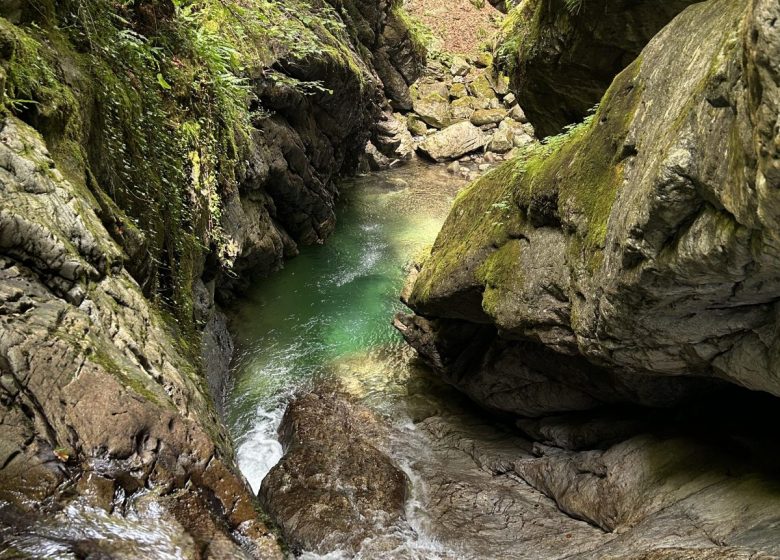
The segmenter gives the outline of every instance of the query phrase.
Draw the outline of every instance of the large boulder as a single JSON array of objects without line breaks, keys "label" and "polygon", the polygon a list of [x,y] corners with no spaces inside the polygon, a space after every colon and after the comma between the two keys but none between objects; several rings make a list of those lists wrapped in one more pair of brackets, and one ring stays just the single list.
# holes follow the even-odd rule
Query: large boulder
[{"label": "large boulder", "polygon": [[358,550],[362,541],[402,517],[408,482],[406,476],[380,449],[381,442],[387,437],[386,429],[370,410],[351,401],[346,394],[324,388],[299,397],[288,406],[279,429],[280,438],[285,448],[285,455],[263,480],[260,495],[268,511],[281,528],[288,542],[295,548],[327,553],[337,550]]},{"label": "large boulder", "polygon": [[426,124],[434,128],[440,129],[444,128],[450,124],[452,119],[450,112],[449,93],[447,86],[442,82],[427,82],[425,83],[417,84],[412,90],[413,105],[414,111]]},{"label": "large boulder", "polygon": [[415,283],[407,303],[425,319],[399,319],[406,336],[452,382],[492,409],[532,416],[563,410],[580,410],[616,401],[665,406],[727,382],[780,397],[780,325],[777,302],[780,297],[780,144],[778,129],[780,29],[772,23],[780,16],[780,6],[773,0],[714,0],[689,7],[655,37],[636,60],[614,80],[594,117],[546,145],[526,149],[523,155],[477,181],[459,196]]},{"label": "large boulder", "polygon": [[566,124],[580,121],[601,98],[615,76],[633,61],[650,39],[679,12],[697,0],[644,1],[626,0],[585,0],[574,3],[566,0],[524,0],[512,8],[498,42],[496,64],[512,78],[512,89],[541,137],[560,133]]},{"label": "large boulder", "polygon": [[459,122],[427,137],[418,147],[421,152],[435,161],[440,162],[455,159],[484,147],[489,139],[480,129],[469,122]]},{"label": "large boulder", "polygon": [[[149,303],[123,264],[124,255],[97,215],[95,201],[62,175],[52,159],[41,137],[32,128],[10,116],[0,122],[0,325],[0,495],[0,500],[23,515],[46,515],[83,492],[87,497],[103,496],[96,507],[106,510],[131,508],[135,499],[149,488],[159,489],[150,498],[166,515],[177,520],[185,536],[204,550],[203,558],[246,557],[239,542],[253,546],[256,558],[281,558],[275,538],[258,518],[251,490],[236,469],[226,433],[215,411],[203,378],[181,350],[181,342],[172,334],[156,307]],[[86,533],[77,537],[59,536],[59,547],[88,546],[101,538]],[[223,543],[211,552],[206,553],[210,541]],[[63,497],[59,490],[68,483],[74,487]],[[175,554],[173,543],[160,552]],[[86,483],[91,476],[99,483]]]}]

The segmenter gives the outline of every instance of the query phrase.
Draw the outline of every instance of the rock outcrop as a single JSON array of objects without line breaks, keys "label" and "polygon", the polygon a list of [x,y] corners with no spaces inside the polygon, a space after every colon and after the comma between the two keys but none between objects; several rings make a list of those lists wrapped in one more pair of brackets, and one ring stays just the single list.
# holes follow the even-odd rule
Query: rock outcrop
[{"label": "rock outcrop", "polygon": [[[777,4],[766,0],[744,2],[714,0],[687,8],[650,42],[638,59],[615,79],[594,118],[480,179],[460,195],[412,289],[407,303],[422,317],[398,319],[403,333],[449,380],[492,409],[529,416],[592,408],[607,403],[627,402],[668,406],[693,393],[716,389],[725,382],[780,396],[778,312],[780,258],[777,235],[780,216],[777,120],[778,49]],[[679,52],[695,53],[681,59]]]},{"label": "rock outcrop", "polygon": [[499,68],[512,77],[514,90],[540,138],[560,133],[565,125],[581,121],[598,102],[617,74],[632,62],[652,37],[677,14],[696,0],[676,0],[664,2],[649,2],[593,0],[572,1],[560,0],[523,0],[511,9],[498,40],[496,63]]},{"label": "rock outcrop", "polygon": [[[0,499],[27,512],[43,509],[52,496],[69,503],[82,491],[88,495],[98,487],[105,496],[102,506],[108,509],[144,488],[161,488],[163,506],[205,551],[210,540],[223,540],[222,552],[236,557],[281,558],[276,539],[257,517],[251,492],[234,465],[231,445],[217,417],[205,381],[123,265],[121,248],[112,240],[95,211],[96,201],[61,176],[38,133],[17,119],[5,117],[0,132],[0,303],[0,360],[2,386]],[[198,519],[209,520],[210,532],[199,533]],[[242,551],[235,537],[251,546]],[[186,511],[175,507],[187,502]]]},{"label": "rock outcrop", "polygon": [[[276,538],[261,521],[256,500],[235,465],[232,446],[217,414],[232,346],[225,319],[215,300],[228,301],[254,277],[270,274],[303,243],[321,243],[334,226],[335,177],[354,169],[376,122],[389,107],[385,94],[395,97],[390,70],[413,82],[425,57],[398,20],[396,2],[352,2],[293,7],[285,3],[206,3],[195,10],[169,2],[45,2],[0,2],[0,38],[0,397],[4,403],[0,425],[0,500],[15,513],[2,513],[0,539],[17,543],[23,555],[38,525],[64,508],[99,507],[102,515],[127,520],[142,507],[182,528],[192,558],[280,558]],[[112,553],[112,543],[90,548],[90,538],[60,537],[63,554]],[[383,52],[390,67],[378,68]],[[225,20],[236,24],[227,34]]]},{"label": "rock outcrop", "polygon": [[424,76],[414,84],[411,90],[414,112],[407,114],[407,127],[415,136],[417,150],[426,157],[437,162],[451,161],[479,151],[505,154],[515,147],[523,146],[534,141],[534,129],[528,122],[523,110],[517,103],[516,98],[508,89],[508,78],[490,68],[480,68],[474,60],[456,56],[448,67],[435,59],[429,62]]},{"label": "rock outcrop", "polygon": [[260,495],[267,511],[281,527],[287,542],[294,548],[325,553],[339,550],[356,552],[364,540],[391,525],[403,515],[408,481],[405,474],[395,466],[381,449],[382,441],[387,439],[386,429],[371,410],[350,401],[346,394],[325,388],[299,397],[288,406],[280,428],[280,438],[285,448],[285,455],[263,480]]}]

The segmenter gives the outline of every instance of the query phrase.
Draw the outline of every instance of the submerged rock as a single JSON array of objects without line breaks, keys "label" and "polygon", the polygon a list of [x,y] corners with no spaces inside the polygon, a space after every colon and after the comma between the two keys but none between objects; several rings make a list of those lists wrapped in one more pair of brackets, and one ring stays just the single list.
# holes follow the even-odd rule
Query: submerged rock
[{"label": "submerged rock", "polygon": [[479,128],[468,122],[460,122],[444,129],[428,137],[419,145],[418,149],[433,160],[440,162],[455,159],[484,147],[487,141],[487,137]]},{"label": "submerged rock", "polygon": [[297,398],[288,407],[279,430],[281,440],[285,448],[285,455],[263,480],[260,496],[268,512],[280,526],[287,541],[295,548],[325,553],[337,550],[357,551],[364,539],[378,534],[403,516],[408,481],[405,474],[379,449],[387,435],[384,427],[369,409],[352,402],[346,394],[322,389]]}]

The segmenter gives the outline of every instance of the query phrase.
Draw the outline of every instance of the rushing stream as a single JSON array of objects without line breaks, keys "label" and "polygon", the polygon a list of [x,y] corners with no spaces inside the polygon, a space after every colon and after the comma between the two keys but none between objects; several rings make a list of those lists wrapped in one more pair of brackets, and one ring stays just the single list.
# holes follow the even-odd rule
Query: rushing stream
[{"label": "rushing stream", "polygon": [[[227,403],[229,425],[237,442],[239,465],[255,491],[268,471],[283,455],[275,434],[286,404],[295,392],[334,377],[349,392],[394,421],[401,434],[415,430],[407,415],[409,388],[420,369],[412,353],[390,323],[394,312],[402,307],[398,299],[410,261],[432,244],[462,181],[455,180],[442,166],[415,164],[403,168],[355,179],[342,186],[337,230],[325,246],[307,247],[280,272],[256,284],[232,322],[239,352],[234,365],[234,384]],[[425,517],[420,515],[419,498],[424,491],[419,484],[408,505],[407,518],[418,526],[400,538],[406,548],[397,555],[404,558],[426,558],[449,557],[436,542],[424,536]],[[417,475],[409,464],[413,456],[425,456],[425,444],[410,436],[397,443],[401,451],[394,458],[414,482]]]},{"label": "rushing stream", "polygon": [[307,247],[280,272],[256,284],[234,319],[234,331],[240,353],[235,365],[234,384],[227,407],[230,425],[237,442],[240,466],[256,491],[268,470],[281,458],[281,447],[276,440],[276,428],[289,397],[304,386],[335,376],[353,392],[380,406],[397,383],[409,354],[389,320],[401,306],[398,297],[410,260],[433,242],[459,185],[442,167],[417,164],[353,180],[343,186],[337,230],[325,246]]}]

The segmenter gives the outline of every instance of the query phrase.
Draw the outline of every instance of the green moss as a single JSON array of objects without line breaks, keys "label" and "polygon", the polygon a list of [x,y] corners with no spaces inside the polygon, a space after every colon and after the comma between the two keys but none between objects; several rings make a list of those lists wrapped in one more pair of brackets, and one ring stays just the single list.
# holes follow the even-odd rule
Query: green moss
[{"label": "green moss", "polygon": [[523,285],[524,279],[519,263],[523,243],[519,240],[513,239],[508,241],[497,250],[489,255],[477,271],[477,277],[485,286],[482,302],[483,310],[492,317],[497,317],[502,297],[507,290],[514,291]]},{"label": "green moss", "polygon": [[487,173],[458,193],[448,217],[432,249],[431,256],[423,267],[413,290],[412,301],[423,303],[429,299],[434,289],[451,279],[467,260],[472,258],[487,247],[500,247],[515,231],[519,230],[523,217],[511,203],[514,165],[509,163]]},{"label": "green moss", "polygon": [[521,187],[516,191],[516,200],[521,207],[528,208],[533,198],[554,192],[558,199],[558,214],[567,222],[582,223],[586,231],[578,231],[584,238],[586,248],[592,252],[601,249],[605,242],[608,218],[623,177],[623,161],[631,147],[625,147],[624,142],[636,110],[641,92],[634,84],[641,65],[641,57],[619,75],[604,97],[596,114],[564,134],[547,140],[545,146],[527,162]]},{"label": "green moss", "polygon": [[512,8],[504,19],[499,33],[495,55],[495,66],[506,74],[511,76],[517,74],[517,65],[527,58],[538,42],[542,27],[542,19],[545,12],[546,2],[539,0],[523,0]]},{"label": "green moss", "polygon": [[589,266],[599,266],[612,206],[623,179],[624,142],[641,94],[634,82],[642,61],[638,60],[616,79],[595,115],[565,133],[528,148],[511,161],[490,172],[459,193],[448,218],[414,287],[411,302],[424,305],[436,293],[445,293],[453,278],[464,280],[464,273],[474,269],[474,282],[481,282],[485,287],[483,309],[492,315],[498,302],[498,289],[523,280],[516,277],[520,246],[514,239],[521,236],[524,229],[529,227],[528,214],[535,201],[551,199],[557,208],[557,215],[569,230],[575,225],[570,246],[579,248],[579,255],[572,255],[577,259],[585,259]]},{"label": "green moss", "polygon": [[424,59],[428,53],[435,54],[441,51],[440,42],[431,30],[422,22],[410,14],[404,9],[402,0],[394,0],[391,10],[393,15],[405,26],[409,33],[409,37],[417,55],[420,59]]}]

